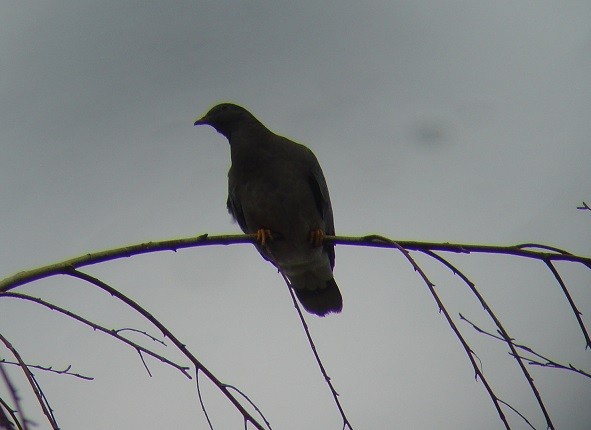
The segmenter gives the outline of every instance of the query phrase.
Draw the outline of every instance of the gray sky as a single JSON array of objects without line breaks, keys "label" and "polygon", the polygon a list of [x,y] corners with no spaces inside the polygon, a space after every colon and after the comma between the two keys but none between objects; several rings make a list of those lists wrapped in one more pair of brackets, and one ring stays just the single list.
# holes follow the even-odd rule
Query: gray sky
[{"label": "gray sky", "polygon": [[[193,128],[193,120],[217,102],[228,100],[244,105],[271,129],[309,146],[319,157],[331,191],[337,233],[350,236],[376,232],[396,239],[502,244],[533,242],[554,245],[582,255],[591,255],[591,213],[575,209],[584,200],[591,203],[591,50],[591,4],[587,2],[316,2],[176,2],[4,1],[0,7],[0,114],[1,276],[85,253],[150,240],[238,232],[225,209],[229,146],[213,129]],[[248,245],[237,245],[144,256],[100,265],[87,270],[144,305],[182,340],[217,376],[247,392],[276,428],[341,429],[340,416],[317,369],[280,275]],[[338,247],[335,276],[345,299],[342,315],[307,320],[352,425],[364,429],[503,428],[482,385],[474,379],[468,360],[425,287],[406,261],[394,251]],[[10,299],[0,303],[0,328],[29,362],[64,367],[96,377],[92,383],[36,372],[63,429],[146,428],[207,428],[191,381],[149,358],[150,379],[135,352],[54,313]],[[452,256],[452,260],[472,278],[516,339],[557,360],[591,369],[591,355],[562,294],[543,264],[491,256]],[[112,328],[133,327],[156,331],[110,298],[72,279],[51,279],[22,289],[77,311]],[[562,371],[532,368],[532,372],[557,428],[582,429],[591,421],[591,382]],[[502,346],[458,323],[476,351],[497,394],[525,414],[538,429],[546,427],[522,376]],[[417,256],[455,317],[461,313],[489,329],[495,329],[462,283],[424,257]],[[591,309],[590,274],[578,266],[558,265],[589,326]],[[205,399],[216,428],[242,428],[239,416],[204,382]],[[513,428],[527,428],[523,421],[507,410]],[[34,415],[32,399],[26,399],[27,411]],[[162,353],[175,357],[171,346]]]}]

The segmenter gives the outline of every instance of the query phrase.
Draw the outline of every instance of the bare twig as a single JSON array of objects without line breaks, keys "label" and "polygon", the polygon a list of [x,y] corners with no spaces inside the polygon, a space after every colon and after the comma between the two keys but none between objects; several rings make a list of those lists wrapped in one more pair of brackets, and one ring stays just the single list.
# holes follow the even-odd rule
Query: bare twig
[{"label": "bare twig", "polygon": [[[4,400],[0,397],[0,429],[13,430],[18,426],[19,429],[21,429],[20,423],[17,418],[14,412]],[[11,416],[12,420],[8,418],[7,412]]]},{"label": "bare twig", "polygon": [[506,402],[501,399],[498,399],[500,403],[501,403],[508,407],[525,421],[529,426],[531,428],[534,430],[536,430],[535,428],[527,418],[515,408],[513,406]]},{"label": "bare twig", "polygon": [[238,393],[253,407],[263,420],[269,429],[270,430],[271,430],[271,426],[269,421],[266,418],[262,412],[252,400],[242,391],[238,388],[234,386],[227,384],[224,385],[229,389],[236,391]]},{"label": "bare twig", "polygon": [[[591,379],[591,374],[581,369],[575,367],[571,364],[565,365],[559,363],[541,354],[536,352],[530,347],[512,342],[515,347],[531,354],[537,357],[538,359],[523,356],[519,356],[530,364],[539,366],[571,371]],[[459,314],[460,319],[471,325],[478,332],[497,340],[505,342],[503,338],[487,331],[481,328],[461,314]],[[514,356],[511,352],[510,354]]]},{"label": "bare twig", "polygon": [[225,385],[187,349],[186,345],[174,336],[172,332],[168,329],[150,313],[136,302],[104,282],[94,277],[71,268],[66,274],[83,280],[98,287],[129,306],[144,317],[166,336],[185,357],[191,361],[197,370],[203,373],[224,395],[242,416],[256,428],[260,430],[265,430],[263,426],[257,421],[229,391]]},{"label": "bare twig", "polygon": [[210,429],[211,430],[213,430],[213,426],[208,414],[208,413],[203,400],[200,388],[199,379],[199,368],[196,368],[196,375],[195,379],[198,396],[201,408],[203,412]]},{"label": "bare twig", "polygon": [[0,296],[19,298],[19,299],[31,301],[63,314],[84,324],[90,327],[94,330],[102,332],[119,340],[130,346],[140,353],[144,353],[153,357],[162,362],[175,368],[185,375],[186,377],[191,378],[187,371],[189,368],[176,363],[134,342],[133,342],[122,336],[115,330],[111,330],[78,315],[68,310],[38,298],[19,293],[7,292],[9,293],[4,293]]},{"label": "bare twig", "polygon": [[137,351],[139,355],[143,365],[149,377],[152,377],[152,375],[151,371],[150,371],[148,366],[141,351],[139,350],[137,350]]},{"label": "bare twig", "polygon": [[[506,404],[495,395],[475,361],[476,355],[463,338],[435,291],[434,285],[410,255],[409,251],[418,251],[423,252],[440,261],[461,277],[469,286],[496,323],[502,338],[506,342],[525,375],[544,413],[549,428],[554,428],[539,394],[520,357],[515,350],[512,340],[475,288],[473,283],[459,271],[434,251],[468,254],[476,253],[502,254],[534,259],[544,262],[552,272],[560,285],[573,310],[585,337],[587,347],[591,347],[589,335],[580,317],[580,312],[568,292],[563,281],[553,265],[554,261],[565,261],[582,264],[591,268],[591,258],[574,255],[554,247],[536,244],[526,244],[511,246],[503,246],[405,241],[395,241],[377,235],[358,237],[326,236],[326,243],[398,249],[402,252],[426,284],[443,314],[465,350],[476,372],[476,376],[480,378],[492,399],[503,422],[508,427],[507,422],[500,407],[501,403]],[[205,234],[196,237],[155,242],[149,242],[85,255],[58,263],[19,273],[0,281],[0,297],[18,297],[13,293],[7,293],[12,289],[36,280],[60,274],[73,276],[95,285],[108,292],[140,313],[159,329],[194,364],[197,371],[201,371],[217,386],[244,417],[246,427],[249,422],[259,429],[264,429],[242,406],[228,390],[228,386],[224,385],[210,372],[160,323],[149,313],[133,301],[98,279],[77,271],[77,268],[116,259],[154,252],[210,245],[225,245],[237,243],[255,243],[256,235],[234,235],[212,236]],[[351,427],[338,403],[337,395],[319,359],[300,310],[297,308],[324,376],[327,380],[344,420],[343,428]],[[112,335],[131,345],[136,345],[121,336],[118,332],[110,331]],[[62,313],[82,321],[80,317],[60,308]],[[136,349],[143,360],[143,354],[150,354],[147,349]],[[591,210],[585,202],[579,209]],[[41,299],[26,298],[43,304]],[[156,341],[160,341],[144,332],[140,332]],[[58,310],[54,305],[49,305],[51,309]]]},{"label": "bare twig", "polygon": [[164,346],[167,346],[165,342],[153,336],[142,330],[140,330],[132,328],[123,328],[115,330],[115,332],[120,333],[125,331],[129,331],[141,334],[147,337],[152,340],[152,341],[157,342]]},{"label": "bare twig", "polygon": [[500,405],[498,397],[494,392],[483,373],[477,365],[474,358],[474,353],[460,332],[435,290],[435,286],[426,275],[411,256],[407,249],[394,242],[391,244],[400,251],[410,263],[414,269],[421,277],[431,293],[438,306],[439,311],[443,314],[452,330],[462,345],[471,363],[477,378],[479,377],[494,405],[501,420],[507,429],[511,429]]},{"label": "bare twig", "polygon": [[578,206],[577,209],[582,210],[590,210],[591,212],[591,207],[589,207],[587,203],[583,201],[582,204],[582,206]]},{"label": "bare twig", "polygon": [[[36,381],[33,375],[21,357],[19,353],[9,341],[0,333],[0,340],[12,354],[14,356],[28,381],[31,388],[37,398],[37,400],[52,429],[59,430],[59,426],[51,409],[48,404],[45,396]],[[23,417],[23,422],[27,421]]]},{"label": "bare twig", "polygon": [[[61,370],[57,370],[50,366],[44,366],[38,365],[26,364],[28,368],[33,368],[56,374],[63,375],[67,375],[75,377],[86,380],[94,380],[94,377],[85,376],[77,373],[71,372],[72,365],[68,365],[65,369]],[[8,361],[4,359],[0,359],[0,364],[3,364],[20,366],[19,362],[14,362]]]},{"label": "bare twig", "polygon": [[544,261],[550,270],[561,287],[563,292],[567,299],[582,331],[586,342],[586,349],[591,347],[591,339],[587,330],[581,317],[582,314],[577,307],[565,284],[560,275],[551,261]]},{"label": "bare twig", "polygon": [[483,308],[494,322],[498,329],[504,341],[508,346],[513,356],[516,360],[530,387],[535,396],[542,411],[546,419],[549,430],[554,428],[552,421],[539,392],[539,391],[521,358],[517,353],[511,337],[484,298],[476,288],[475,284],[457,268],[445,259],[437,254],[430,251],[424,251],[426,254],[431,256],[439,261],[449,268],[453,273],[459,276],[470,289],[477,298]]},{"label": "bare twig", "polygon": [[280,271],[281,274],[289,290],[293,303],[305,332],[308,341],[314,356],[322,374],[329,388],[343,420],[343,429],[348,428],[354,430],[346,415],[338,398],[339,395],[332,383],[321,360],[316,347],[312,338],[307,324],[299,306],[289,280],[285,274]]},{"label": "bare twig", "polygon": [[[502,246],[430,242],[408,241],[397,241],[378,235],[370,235],[361,237],[326,236],[325,240],[330,243],[347,245],[377,247],[392,248],[397,248],[394,243],[403,248],[410,251],[440,251],[464,254],[477,253],[512,255],[545,261],[570,261],[584,264],[591,267],[591,258],[587,257],[577,256],[572,254],[559,252],[542,252],[529,250],[520,248],[523,245],[507,246]],[[530,245],[544,248],[544,245]]]},{"label": "bare twig", "polygon": [[[0,374],[4,380],[4,384],[7,388],[9,393],[12,398],[14,405],[14,410],[2,399],[0,397],[0,401],[2,408],[0,408],[6,410],[10,415],[14,423],[19,430],[29,430],[27,418],[25,417],[24,412],[20,403],[20,398],[16,388],[13,384],[11,380],[2,363],[0,363]],[[16,415],[18,413],[22,419],[20,421]],[[9,428],[7,423],[7,429],[11,429]],[[6,416],[6,422],[8,419]]]}]

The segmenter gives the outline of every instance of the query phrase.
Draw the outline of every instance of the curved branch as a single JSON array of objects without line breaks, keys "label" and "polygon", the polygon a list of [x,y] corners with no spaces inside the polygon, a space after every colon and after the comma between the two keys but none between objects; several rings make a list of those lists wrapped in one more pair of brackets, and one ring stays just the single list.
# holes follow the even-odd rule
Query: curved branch
[{"label": "curved branch", "polygon": [[[71,370],[72,366],[68,365],[65,369],[61,370],[57,370],[50,366],[44,366],[40,365],[26,364],[27,367],[41,370],[47,372],[62,375],[67,375],[75,377],[81,379],[89,381],[94,380],[94,378],[73,372]],[[3,364],[16,366],[20,366],[20,363],[8,361],[4,359],[0,359],[0,365]]]},{"label": "curved branch", "polygon": [[341,404],[338,398],[339,394],[334,387],[319,355],[315,344],[310,333],[309,329],[295,296],[293,289],[289,280],[285,274],[280,271],[281,274],[287,286],[295,308],[299,316],[300,321],[303,327],[309,344],[316,361],[323,376],[330,390],[336,405],[341,415],[343,422],[343,430],[346,428],[353,430],[353,428],[347,417]]},{"label": "curved branch", "polygon": [[583,333],[586,343],[586,349],[591,347],[591,339],[587,330],[581,317],[582,314],[577,307],[565,284],[560,275],[551,261],[544,261],[550,270],[561,287],[562,290],[568,301],[580,327]]},{"label": "curved branch", "polygon": [[455,274],[459,276],[477,298],[482,306],[494,322],[497,327],[499,332],[511,351],[511,355],[515,358],[533,393],[547,422],[548,429],[553,429],[554,425],[534,381],[526,367],[521,356],[517,352],[512,339],[496,315],[480,293],[476,288],[475,284],[465,275],[453,265],[437,254],[429,251],[425,251],[426,254],[436,259],[446,266]]},{"label": "curved branch", "polygon": [[[13,355],[18,362],[20,367],[25,375],[32,389],[43,412],[51,426],[52,429],[59,430],[59,426],[48,404],[45,396],[36,381],[34,376],[21,357],[20,354],[8,340],[0,333],[0,340]],[[23,422],[27,421],[23,417]]]},{"label": "curved branch", "polygon": [[147,242],[113,249],[91,253],[53,264],[30,270],[20,272],[10,277],[0,280],[0,293],[30,282],[59,274],[70,274],[71,270],[86,266],[108,261],[149,253],[164,251],[176,251],[180,249],[211,245],[225,245],[241,243],[253,243],[256,238],[252,235],[233,235],[211,236],[205,234],[191,238],[167,240],[154,242]]},{"label": "curved branch", "polygon": [[[0,363],[0,373],[14,403],[14,410],[0,397],[0,411],[7,411],[10,415],[14,423],[9,422],[7,416],[3,415],[2,419],[6,418],[6,421],[10,424],[15,424],[19,430],[27,430],[29,429],[27,420],[24,414],[16,388],[9,377],[2,363]],[[16,415],[17,413],[21,416],[22,424]]]},{"label": "curved branch", "polygon": [[[140,313],[161,330],[164,335],[170,338],[178,349],[194,364],[197,371],[202,371],[225,395],[243,415],[245,422],[250,421],[257,429],[263,429],[228,390],[227,386],[222,383],[210,372],[160,323],[150,314],[136,303],[101,281],[89,275],[78,272],[77,268],[117,259],[154,252],[167,251],[211,245],[225,245],[243,243],[255,243],[256,235],[231,235],[211,236],[204,234],[195,237],[144,243],[88,254],[50,265],[18,273],[0,281],[0,297],[10,295],[10,290],[33,281],[60,274],[76,277],[98,286],[124,302]],[[420,251],[438,259],[459,274],[439,256],[435,256],[434,251],[468,254],[474,253],[502,254],[534,259],[544,262],[552,272],[564,291],[564,286],[552,263],[556,261],[567,261],[582,264],[591,269],[591,258],[574,255],[554,247],[536,244],[529,244],[506,246],[408,241],[396,241],[377,235],[370,235],[360,237],[326,236],[324,241],[335,244],[397,249],[403,253],[429,288],[435,300],[462,344],[477,374],[481,379],[493,401],[503,422],[508,425],[499,404],[500,400],[495,395],[474,361],[474,353],[462,337],[434,290],[434,285],[411,257],[408,251]],[[565,290],[570,304],[578,319],[589,347],[589,336],[580,318],[580,313]],[[512,341],[506,333],[502,333],[506,342],[512,348]],[[542,403],[541,406],[550,428],[552,424]],[[532,387],[540,404],[539,393]],[[513,350],[515,358],[519,361],[519,357]],[[526,375],[531,384],[530,376],[526,372]],[[483,303],[484,308],[488,309],[487,305]],[[345,426],[349,423],[345,420]]]},{"label": "curved branch", "polygon": [[420,276],[428,288],[436,303],[440,312],[443,314],[450,327],[460,342],[465,351],[468,358],[472,365],[476,375],[481,381],[488,393],[496,409],[500,419],[508,430],[511,429],[499,403],[499,399],[488,382],[482,371],[477,365],[474,358],[475,354],[472,350],[467,342],[464,338],[435,290],[435,284],[431,281],[420,267],[411,256],[407,249],[394,242],[391,244],[400,251],[410,263],[413,268]]},{"label": "curved branch", "polygon": [[65,273],[90,283],[109,293],[109,294],[123,302],[139,313],[161,331],[165,337],[169,338],[181,353],[192,362],[195,367],[197,372],[202,372],[224,395],[236,409],[243,416],[244,420],[250,422],[253,426],[259,430],[265,430],[263,426],[254,418],[230,392],[225,384],[220,381],[215,375],[196,358],[178,338],[150,313],[137,303],[109,285],[102,281],[94,277],[73,269]]},{"label": "curved branch", "polygon": [[[517,348],[533,355],[538,358],[535,358],[520,356],[523,360],[525,360],[531,365],[545,367],[570,371],[591,379],[591,374],[569,363],[568,365],[561,364],[533,350],[532,348],[525,345],[516,343],[512,341],[513,345]],[[499,341],[506,342],[502,337],[489,332],[481,328],[461,314],[459,314],[460,319],[472,326],[476,331]],[[513,352],[508,354],[513,355]]]},{"label": "curved branch", "polygon": [[412,241],[398,241],[377,235],[370,235],[361,237],[326,236],[325,240],[330,243],[346,245],[364,246],[390,248],[397,248],[394,243],[405,249],[413,251],[440,251],[467,254],[474,253],[502,254],[525,257],[545,261],[569,261],[584,264],[591,269],[591,258],[574,255],[563,251],[556,253],[557,248],[534,244],[528,244],[524,247],[536,247],[549,250],[553,250],[556,252],[545,252],[523,249],[524,245],[501,246],[489,245],[467,244]]},{"label": "curved branch", "polygon": [[[196,237],[142,243],[114,249],[87,254],[57,263],[27,271],[23,271],[0,281],[0,292],[8,291],[18,286],[40,279],[59,274],[67,274],[70,270],[107,261],[149,253],[165,251],[176,251],[180,249],[212,245],[224,245],[250,243],[256,242],[256,235],[227,235],[211,236],[204,234]],[[522,249],[521,245],[515,246],[500,246],[408,241],[396,241],[377,235],[369,235],[360,237],[326,236],[325,241],[336,244],[346,245],[391,248],[397,248],[394,243],[408,250],[422,251],[426,250],[459,253],[482,253],[505,254],[525,257],[545,261],[569,261],[583,264],[591,268],[591,258],[555,252],[545,252]],[[538,247],[544,248],[543,244]]]},{"label": "curved branch", "polygon": [[185,375],[189,379],[191,378],[190,374],[187,372],[188,368],[172,361],[120,335],[117,330],[111,330],[97,324],[72,312],[39,298],[19,293],[9,292],[0,295],[6,297],[11,297],[29,301],[39,304],[47,308],[65,315],[81,323],[90,327],[94,330],[104,333],[111,336],[135,349],[139,354],[144,353],[162,362],[175,368]]}]

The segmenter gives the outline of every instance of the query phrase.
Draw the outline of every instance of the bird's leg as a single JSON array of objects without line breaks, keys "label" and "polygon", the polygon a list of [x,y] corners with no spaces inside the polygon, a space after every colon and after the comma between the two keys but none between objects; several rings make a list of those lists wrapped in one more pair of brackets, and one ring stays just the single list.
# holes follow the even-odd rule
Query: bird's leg
[{"label": "bird's leg", "polygon": [[315,229],[310,231],[310,235],[309,240],[313,247],[319,247],[323,244],[325,236],[325,232],[321,229]]},{"label": "bird's leg", "polygon": [[268,229],[261,228],[256,231],[256,240],[261,246],[265,246],[268,242],[273,240],[273,236],[271,231],[272,230]]}]

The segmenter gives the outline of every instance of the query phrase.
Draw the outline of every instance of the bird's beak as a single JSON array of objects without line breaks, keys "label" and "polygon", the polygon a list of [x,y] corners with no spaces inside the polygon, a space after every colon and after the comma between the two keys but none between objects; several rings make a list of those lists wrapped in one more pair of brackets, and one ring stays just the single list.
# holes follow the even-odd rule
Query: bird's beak
[{"label": "bird's beak", "polygon": [[208,124],[208,121],[206,116],[203,117],[198,119],[194,122],[194,126]]}]

